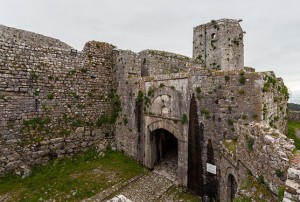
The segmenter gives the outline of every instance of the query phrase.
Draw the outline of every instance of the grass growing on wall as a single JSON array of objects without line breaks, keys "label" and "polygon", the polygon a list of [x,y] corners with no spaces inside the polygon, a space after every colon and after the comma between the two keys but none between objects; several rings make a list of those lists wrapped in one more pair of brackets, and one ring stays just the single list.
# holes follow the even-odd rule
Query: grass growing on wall
[{"label": "grass growing on wall", "polygon": [[[240,189],[242,194],[243,193],[251,193],[251,199],[254,201],[276,201],[275,198],[272,193],[263,182],[263,180],[261,179],[256,179],[251,173],[247,173],[246,177],[242,180],[242,183]],[[250,202],[249,197],[242,195],[239,196],[238,195],[234,201],[235,202]],[[262,195],[263,197],[263,198],[261,197]]]},{"label": "grass growing on wall", "polygon": [[135,176],[146,172],[146,169],[145,169],[133,160],[119,152],[114,152],[110,150],[106,151],[104,157],[100,157],[95,149],[90,149],[85,153],[61,160],[54,160],[45,166],[38,166],[34,168],[32,173],[29,177],[22,179],[16,175],[9,174],[4,177],[0,178],[0,198],[6,196],[11,201],[78,201],[82,199],[90,197],[114,185],[115,184],[124,182]]},{"label": "grass growing on wall", "polygon": [[296,132],[299,131],[300,131],[300,122],[289,121],[288,124],[288,130],[287,137],[294,140],[294,144],[295,144],[297,150],[300,150],[300,138],[296,136]]}]

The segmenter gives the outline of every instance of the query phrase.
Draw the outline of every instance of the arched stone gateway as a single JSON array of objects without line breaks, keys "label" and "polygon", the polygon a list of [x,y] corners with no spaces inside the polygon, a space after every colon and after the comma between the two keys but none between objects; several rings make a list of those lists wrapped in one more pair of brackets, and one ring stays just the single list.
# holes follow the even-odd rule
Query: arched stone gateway
[{"label": "arched stone gateway", "polygon": [[160,121],[156,121],[152,123],[148,126],[149,131],[152,132],[158,129],[163,129],[170,132],[171,133],[180,141],[183,141],[184,138],[182,132],[173,125],[168,122],[163,120],[158,120]]},{"label": "arched stone gateway", "polygon": [[[145,137],[145,165],[151,169],[156,168],[159,172],[161,171],[165,173],[167,177],[174,181],[180,185],[186,186],[187,182],[187,152],[188,146],[184,139],[182,132],[169,122],[162,120],[158,120],[147,126],[148,130]],[[165,168],[167,170],[162,171]]]}]

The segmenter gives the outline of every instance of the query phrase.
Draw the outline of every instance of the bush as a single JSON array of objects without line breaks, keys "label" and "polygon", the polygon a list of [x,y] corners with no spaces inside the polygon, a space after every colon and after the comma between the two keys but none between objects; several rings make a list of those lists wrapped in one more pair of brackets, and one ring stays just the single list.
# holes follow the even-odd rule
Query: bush
[{"label": "bush", "polygon": [[242,88],[241,89],[240,88],[238,92],[240,95],[244,95],[245,93],[244,89]]},{"label": "bush", "polygon": [[246,139],[246,143],[247,147],[249,150],[253,150],[254,142],[254,138],[247,136]]},{"label": "bush", "polygon": [[240,76],[239,80],[240,84],[244,85],[246,81],[246,77],[243,75],[244,76]]},{"label": "bush", "polygon": [[210,111],[209,113],[208,109],[204,108],[202,109],[200,110],[202,111],[200,111],[203,116],[204,114],[206,118],[209,119],[210,117]]},{"label": "bush", "polygon": [[162,82],[159,86],[161,88],[165,86]]},{"label": "bush", "polygon": [[50,100],[54,99],[54,95],[52,94],[48,94],[47,96],[49,100]]},{"label": "bush", "polygon": [[200,87],[196,87],[195,92],[196,90],[196,93],[200,94],[201,92],[201,88]]},{"label": "bush", "polygon": [[[144,95],[142,91],[140,91],[139,90],[138,95],[136,99],[136,102],[141,103],[143,101],[143,97]],[[148,93],[149,93],[149,92],[148,91]]]},{"label": "bush", "polygon": [[181,122],[183,123],[181,124],[185,124],[188,123],[188,118],[186,114],[183,114]]},{"label": "bush", "polygon": [[282,177],[284,175],[284,171],[283,171],[280,169],[276,169],[276,171],[275,172],[277,177]]},{"label": "bush", "polygon": [[264,177],[261,175],[259,175],[257,179],[257,180],[260,184],[264,184]]},{"label": "bush", "polygon": [[83,73],[87,73],[87,69],[86,68],[82,68],[79,70]]}]

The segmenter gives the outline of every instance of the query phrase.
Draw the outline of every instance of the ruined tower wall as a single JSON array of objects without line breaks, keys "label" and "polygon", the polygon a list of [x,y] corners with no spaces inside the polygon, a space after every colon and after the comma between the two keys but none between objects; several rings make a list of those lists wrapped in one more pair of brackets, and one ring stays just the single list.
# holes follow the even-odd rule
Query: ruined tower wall
[{"label": "ruined tower wall", "polygon": [[243,31],[239,24],[237,20],[222,19],[217,21],[213,20],[209,23],[198,26],[194,28],[193,45],[193,58],[202,64],[206,67],[212,69],[223,70],[227,70],[240,69],[244,68],[244,54],[243,35]]},{"label": "ruined tower wall", "polygon": [[187,71],[186,63],[191,60],[188,57],[176,54],[163,51],[150,50],[146,50],[139,53],[139,54],[141,61],[142,76],[164,75],[166,74],[177,73],[181,71]]},{"label": "ruined tower wall", "polygon": [[[250,121],[264,121],[269,124],[271,122],[271,126],[278,128],[283,134],[286,130],[286,116],[281,116],[286,114],[287,100],[286,88],[281,80],[273,76],[268,76],[268,73],[262,73],[238,71],[210,71],[206,69],[200,69],[202,70],[195,71],[191,77],[191,92],[193,92],[197,98],[197,101],[199,105],[199,111],[201,115],[201,119],[200,121],[208,123],[206,127],[210,134],[218,134],[219,138],[215,142],[219,142],[222,138],[229,139],[235,138],[235,133],[233,124],[238,122],[247,123]],[[269,86],[270,87],[266,90],[265,86]],[[264,109],[269,107],[269,110]]]},{"label": "ruined tower wall", "polygon": [[138,131],[137,120],[137,107],[136,98],[138,95],[139,90],[143,88],[141,73],[141,61],[139,55],[130,51],[125,51],[119,50],[117,55],[116,62],[116,72],[118,84],[117,91],[121,99],[122,112],[121,112],[116,125],[116,140],[118,149],[135,158],[139,160],[139,153],[138,143],[141,132]]},{"label": "ruined tower wall", "polygon": [[[213,154],[207,153],[207,146],[210,139],[212,141],[214,150],[214,162],[217,167],[217,174],[220,178],[224,182],[220,183],[222,189],[223,183],[227,180],[222,177],[224,161],[220,155],[220,142],[227,139],[232,140],[238,139],[240,135],[240,131],[236,131],[234,125],[237,123],[246,125],[250,122],[262,122],[269,123],[268,120],[273,120],[273,124],[283,133],[286,129],[286,121],[282,115],[286,113],[287,99],[285,94],[277,90],[285,87],[280,80],[267,92],[263,91],[264,84],[266,81],[266,73],[246,72],[238,70],[232,71],[211,71],[207,69],[196,69],[194,72],[191,68],[191,81],[190,92],[194,94],[197,99],[198,106],[199,122],[204,124],[202,159],[204,170],[206,170],[207,157]],[[233,172],[243,172],[241,164],[238,169],[233,169]],[[273,107],[268,111],[264,110],[265,105]],[[278,97],[276,102],[269,97]],[[273,75],[271,79],[277,80]],[[274,117],[281,117],[274,120]]]},{"label": "ruined tower wall", "polygon": [[86,149],[100,139],[111,134],[113,128],[109,126],[105,127],[99,122],[97,127],[97,120],[100,114],[110,114],[112,110],[111,104],[113,81],[111,72],[114,63],[113,46],[105,43],[90,42],[85,45],[83,52],[79,53],[73,53],[68,50],[39,46],[34,47],[24,44],[6,41],[0,41],[0,110],[0,174],[12,171],[22,172],[19,169],[38,163],[45,163],[52,157],[75,153]]}]

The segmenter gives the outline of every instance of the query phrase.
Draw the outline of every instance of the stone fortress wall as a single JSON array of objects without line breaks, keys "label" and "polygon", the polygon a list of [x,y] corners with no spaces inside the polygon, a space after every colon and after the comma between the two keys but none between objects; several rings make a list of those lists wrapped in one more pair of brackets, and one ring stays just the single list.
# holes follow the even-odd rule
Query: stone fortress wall
[{"label": "stone fortress wall", "polygon": [[[1,136],[0,161],[0,175],[12,171],[23,172],[25,168],[37,163],[42,164],[46,163],[50,158],[78,152],[86,149],[105,136],[112,136],[113,126],[100,127],[96,125],[98,117],[102,114],[108,114],[112,112],[111,102],[113,94],[113,80],[111,72],[114,62],[113,46],[105,43],[93,42],[88,42],[82,52],[74,52],[67,46],[57,40],[46,38],[32,33],[1,26],[0,36],[6,37],[8,28],[10,37],[12,33],[16,36],[15,42],[9,38],[0,38],[0,45],[0,132]],[[21,36],[20,43],[17,36]],[[52,46],[43,46],[50,43]],[[32,41],[34,39],[42,43]],[[32,46],[33,42],[37,45]]]},{"label": "stone fortress wall", "polygon": [[[280,186],[286,185],[286,201],[297,199],[300,194],[293,190],[300,184],[297,177],[297,163],[290,163],[292,159],[299,159],[292,152],[293,148],[292,143],[282,134],[286,133],[288,92],[281,78],[277,78],[273,72],[256,72],[251,68],[244,68],[243,49],[243,32],[237,20],[221,19],[194,28],[194,49],[192,58],[162,51],[147,50],[136,53],[126,50],[118,50],[110,44],[92,41],[87,43],[82,52],[78,52],[60,41],[32,33],[1,26],[0,31],[0,126],[0,175],[13,171],[24,175],[32,164],[44,164],[51,158],[77,153],[97,144],[108,138],[113,138],[118,148],[148,167],[153,169],[155,152],[154,143],[151,138],[155,130],[164,129],[172,133],[178,140],[178,184],[190,187],[190,168],[200,166],[202,171],[197,175],[205,187],[214,187],[218,193],[210,197],[217,199],[229,198],[228,175],[233,175],[239,188],[246,173],[250,171],[256,177],[262,176],[275,196]],[[206,162],[217,166],[217,180],[213,180],[206,170]],[[192,141],[195,136],[200,137],[200,142],[196,143]],[[280,170],[282,175],[274,177],[275,170]],[[196,156],[189,148],[197,147]],[[248,146],[249,137],[252,143],[252,151]],[[261,169],[263,160],[268,170]],[[204,126],[199,131],[198,125]],[[234,148],[228,150],[228,145]]]},{"label": "stone fortress wall", "polygon": [[61,49],[68,50],[72,49],[72,47],[65,43],[57,39],[56,39],[39,34],[28,31],[18,29],[1,25],[0,26],[0,31],[1,29],[0,38],[1,40],[19,43],[33,47],[40,46],[44,47],[48,47]]}]

